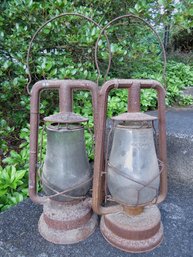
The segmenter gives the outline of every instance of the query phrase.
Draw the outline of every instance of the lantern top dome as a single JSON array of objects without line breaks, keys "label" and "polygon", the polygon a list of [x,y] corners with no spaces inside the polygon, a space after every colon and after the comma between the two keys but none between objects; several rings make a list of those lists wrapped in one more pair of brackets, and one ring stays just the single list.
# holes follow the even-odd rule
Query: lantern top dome
[{"label": "lantern top dome", "polygon": [[88,120],[88,119],[72,112],[59,112],[61,113],[54,114],[44,118],[45,123],[46,122],[59,123],[76,123],[87,122]]},{"label": "lantern top dome", "polygon": [[123,121],[149,121],[153,120],[152,121],[157,119],[157,117],[153,116],[140,112],[125,112],[127,113],[123,113],[117,116],[115,116],[111,118],[112,120]]}]

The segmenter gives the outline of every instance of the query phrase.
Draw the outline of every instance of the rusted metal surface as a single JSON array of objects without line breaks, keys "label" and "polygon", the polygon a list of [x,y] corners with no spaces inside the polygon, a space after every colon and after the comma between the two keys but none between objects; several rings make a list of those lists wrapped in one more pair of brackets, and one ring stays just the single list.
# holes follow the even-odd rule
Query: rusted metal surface
[{"label": "rusted metal surface", "polygon": [[132,85],[128,90],[129,95],[128,96],[129,100],[128,101],[128,111],[129,113],[133,113],[140,112],[140,85],[139,83],[134,81]]},{"label": "rusted metal surface", "polygon": [[59,90],[59,100],[60,112],[63,113],[71,113],[73,109],[73,94],[72,90],[68,87],[61,87]]},{"label": "rusted metal surface", "polygon": [[135,216],[141,214],[144,210],[144,206],[132,207],[129,206],[129,207],[125,205],[124,207],[123,205],[123,211],[128,214],[132,216]]},{"label": "rusted metal surface", "polygon": [[[74,90],[88,90],[91,92],[92,96],[94,119],[95,126],[94,129],[95,135],[97,130],[98,111],[97,106],[97,100],[98,88],[96,83],[90,81],[84,80],[48,80],[46,81],[40,81],[35,84],[32,89],[31,96],[30,120],[30,162],[29,185],[29,190],[30,198],[35,202],[43,204],[46,201],[47,197],[42,197],[38,196],[37,191],[36,185],[37,177],[37,164],[38,158],[37,160],[38,150],[38,138],[39,116],[39,111],[40,93],[44,90],[59,90],[59,93],[61,93],[61,88],[68,88],[69,92],[71,92]],[[64,105],[60,102],[60,110],[63,111]],[[71,101],[69,99],[63,98],[63,101],[67,101],[70,105]],[[62,90],[62,97],[66,97],[63,94]],[[60,98],[61,100],[61,95]],[[69,108],[70,111],[70,106]]]},{"label": "rusted metal surface", "polygon": [[44,204],[44,206],[43,213],[46,224],[52,228],[59,229],[68,230],[77,228],[88,222],[92,215],[92,212],[89,206],[85,204],[83,204],[83,201],[63,202],[48,200],[46,204]]},{"label": "rusted metal surface", "polygon": [[147,115],[147,114],[140,112],[126,112],[128,113],[123,113],[117,116],[115,116],[111,118],[112,120],[121,121],[152,121],[157,119],[158,118],[150,115]]},{"label": "rusted metal surface", "polygon": [[88,222],[92,215],[91,211],[90,211],[83,217],[79,218],[79,217],[74,221],[75,220],[65,222],[61,221],[55,220],[53,218],[49,218],[45,213],[43,218],[45,222],[50,228],[58,230],[64,230],[75,229],[80,227]]},{"label": "rusted metal surface", "polygon": [[67,202],[63,202],[48,200],[44,205],[43,212],[40,218],[38,226],[40,234],[47,240],[53,243],[58,244],[72,244],[84,240],[93,233],[97,225],[97,216],[92,211],[90,207],[87,202],[81,201]]},{"label": "rusted metal surface", "polygon": [[130,96],[128,102],[133,102],[132,112],[139,112],[139,89],[150,88],[155,89],[158,93],[158,118],[159,126],[158,124],[159,140],[159,149],[158,158],[162,164],[162,172],[160,176],[160,190],[158,198],[156,199],[158,203],[162,202],[165,198],[167,194],[167,168],[166,163],[167,159],[166,154],[166,139],[165,116],[165,91],[159,82],[152,80],[143,80],[121,79],[115,79],[107,82],[103,85],[99,93],[99,101],[98,107],[99,112],[98,123],[99,123],[95,149],[94,177],[93,182],[93,200],[92,205],[95,212],[99,214],[106,214],[121,211],[122,207],[119,205],[107,207],[102,207],[102,194],[103,190],[102,185],[104,179],[105,163],[104,147],[106,123],[107,103],[108,94],[112,89],[117,88],[125,88],[130,89]]},{"label": "rusted metal surface", "polygon": [[44,118],[43,120],[46,122],[58,123],[62,124],[63,123],[76,123],[87,122],[88,120],[88,118],[83,117],[77,114],[70,112],[62,112],[52,115],[49,116]]},{"label": "rusted metal surface", "polygon": [[150,251],[156,247],[160,244],[163,238],[163,226],[161,222],[161,217],[159,209],[155,206],[145,207],[144,212],[138,215],[134,216],[129,215],[124,212],[117,213],[104,215],[101,220],[100,228],[103,235],[107,241],[115,247],[127,252],[133,252],[133,253]]}]

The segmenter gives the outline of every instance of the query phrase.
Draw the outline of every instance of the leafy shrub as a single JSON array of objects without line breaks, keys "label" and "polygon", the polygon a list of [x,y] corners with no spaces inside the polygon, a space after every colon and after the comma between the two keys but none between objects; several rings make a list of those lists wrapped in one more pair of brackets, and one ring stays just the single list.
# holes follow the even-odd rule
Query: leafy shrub
[{"label": "leafy shrub", "polygon": [[8,208],[13,205],[17,204],[18,202],[22,201],[27,194],[27,190],[26,183],[24,183],[23,178],[25,177],[26,171],[27,170],[16,170],[16,169],[15,165],[8,165],[4,168],[0,167],[0,210],[4,210]]},{"label": "leafy shrub", "polygon": [[[28,183],[29,161],[29,138],[30,132],[29,127],[21,129],[20,133],[20,137],[21,143],[19,146],[19,151],[14,150],[10,151],[9,156],[3,160],[4,167],[0,166],[0,210],[5,210],[11,206],[16,204],[21,201],[28,196]],[[46,142],[45,131],[43,137],[43,142],[42,155],[45,156],[45,150]],[[41,136],[39,142],[39,149],[41,145]],[[40,136],[42,132],[42,127],[40,127]],[[40,159],[40,153],[39,156]]]}]

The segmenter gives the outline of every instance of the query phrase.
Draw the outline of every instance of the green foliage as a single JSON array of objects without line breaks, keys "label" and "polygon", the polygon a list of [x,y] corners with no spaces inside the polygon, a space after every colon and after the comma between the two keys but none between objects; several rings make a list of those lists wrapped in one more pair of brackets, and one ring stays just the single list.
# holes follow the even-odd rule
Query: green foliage
[{"label": "green foliage", "polygon": [[[8,157],[4,158],[3,162],[4,166],[0,166],[0,210],[5,210],[11,206],[16,204],[23,200],[24,198],[28,196],[28,182],[29,160],[29,138],[30,132],[29,127],[21,129],[19,137],[21,142],[19,146],[19,151],[11,150]],[[39,150],[41,146],[41,136],[43,132],[43,135],[42,156],[45,157],[46,136],[45,132],[41,126],[38,134],[40,134],[39,143]],[[38,156],[40,160],[40,152]]]},{"label": "green foliage", "polygon": [[14,205],[23,200],[24,196],[25,194],[26,196],[26,186],[23,181],[23,177],[24,177],[26,172],[25,170],[21,170],[17,171],[15,166],[11,166],[7,165],[4,169],[0,166],[0,210],[4,210],[8,208],[13,205]]},{"label": "green foliage", "polygon": [[12,133],[13,133],[15,129],[14,127],[10,127],[6,121],[7,120],[1,119],[0,122],[0,146],[3,153],[7,153],[8,151],[8,142],[13,138]]},{"label": "green foliage", "polygon": [[182,90],[187,86],[193,86],[193,67],[186,65],[182,63],[177,63],[173,61],[172,61],[168,63],[167,72],[167,96],[168,104],[170,105],[175,104],[179,104],[184,105],[193,103],[192,98],[189,96],[183,96],[181,90]]}]

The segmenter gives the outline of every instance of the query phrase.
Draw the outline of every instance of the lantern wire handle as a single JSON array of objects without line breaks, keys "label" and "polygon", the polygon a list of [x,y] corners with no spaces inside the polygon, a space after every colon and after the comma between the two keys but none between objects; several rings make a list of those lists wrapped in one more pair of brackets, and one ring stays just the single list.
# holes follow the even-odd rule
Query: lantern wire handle
[{"label": "lantern wire handle", "polygon": [[77,189],[87,183],[91,181],[92,181],[93,177],[93,176],[86,180],[87,181],[82,182],[77,185],[70,187],[60,192],[56,190],[52,187],[51,187],[46,179],[47,178],[45,178],[41,175],[41,171],[43,167],[42,164],[38,169],[38,174],[41,184],[45,183],[43,184],[52,191],[54,192],[54,194],[47,196],[43,197],[46,199],[48,199],[56,197],[61,195],[72,199],[84,199],[87,197],[85,196],[76,196],[78,197],[69,195],[67,193],[73,190]]},{"label": "lantern wire handle", "polygon": [[[30,85],[32,81],[32,77],[30,67],[29,61],[30,57],[31,49],[32,49],[32,45],[35,39],[41,30],[49,23],[61,17],[70,16],[74,16],[82,18],[92,23],[100,29],[101,29],[101,26],[96,22],[92,19],[91,18],[79,13],[63,13],[61,14],[56,16],[48,20],[42,25],[38,28],[32,37],[31,41],[30,41],[27,53],[26,64],[27,69],[28,73],[28,77],[29,79],[28,83],[26,87],[27,91],[28,94],[31,95],[31,90],[29,89],[29,85]],[[98,74],[97,81],[99,80],[100,74],[101,76],[100,69],[98,64],[98,60],[97,62],[95,58],[95,63],[97,70]],[[104,32],[105,37],[107,41],[108,51],[110,53],[110,44],[109,40],[106,34],[106,32]],[[109,55],[109,63],[111,63],[110,56],[110,54]]]},{"label": "lantern wire handle", "polygon": [[78,189],[78,188],[83,186],[85,184],[91,181],[92,181],[93,177],[91,177],[87,180],[83,182],[82,182],[77,185],[67,188],[67,189],[60,192],[56,190],[50,186],[49,185],[47,181],[44,177],[41,176],[41,181],[43,181],[43,182],[49,189],[55,193],[56,194],[54,194],[44,197],[48,199],[56,197],[61,195],[72,199],[84,199],[87,197],[85,196],[72,196],[68,194],[67,193],[73,190]]},{"label": "lantern wire handle", "polygon": [[[163,162],[161,162],[158,158],[159,169],[159,173],[152,179],[147,183],[143,183],[137,180],[132,178],[128,175],[124,173],[119,169],[115,167],[109,162],[108,161],[108,166],[111,167],[112,170],[124,178],[131,181],[136,183],[142,186],[142,188],[138,190],[138,199],[136,204],[135,205],[135,206],[139,206],[140,204],[138,203],[139,199],[139,192],[145,187],[147,187],[156,191],[156,197],[152,200],[150,202],[144,203],[147,204],[157,202],[158,196],[158,192],[157,188],[149,185],[162,173],[164,165]],[[115,200],[117,199],[112,198],[112,196],[110,196],[111,201],[113,201],[117,202],[121,204],[125,204],[123,203],[121,203],[120,200]]]},{"label": "lantern wire handle", "polygon": [[[105,25],[100,32],[99,36],[96,43],[95,50],[95,63],[98,63],[98,44],[101,37],[104,32],[105,32],[107,36],[107,28],[111,26],[114,22],[124,18],[132,18],[136,19],[140,21],[146,25],[152,30],[155,35],[160,46],[162,50],[163,60],[163,81],[165,89],[166,87],[166,54],[164,46],[159,35],[153,27],[153,26],[143,19],[133,14],[129,13],[130,14],[123,15],[115,18]],[[111,50],[109,56],[109,61],[107,70],[104,77],[104,82],[106,81],[106,77],[108,76],[111,66],[112,57],[111,54]],[[97,82],[98,84],[98,81]]]}]

